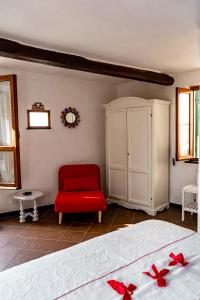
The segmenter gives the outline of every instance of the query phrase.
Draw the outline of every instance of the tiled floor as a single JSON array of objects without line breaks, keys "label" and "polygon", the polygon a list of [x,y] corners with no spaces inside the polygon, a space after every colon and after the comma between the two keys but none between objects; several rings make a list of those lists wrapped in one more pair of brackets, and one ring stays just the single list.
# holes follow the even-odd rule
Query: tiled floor
[{"label": "tiled floor", "polygon": [[[56,251],[69,247],[73,245],[112,231],[152,218],[142,211],[129,210],[115,205],[109,205],[106,212],[103,215],[103,219],[101,224],[97,223],[97,213],[85,214],[64,214],[62,226],[57,224],[57,217],[54,213],[53,208],[43,209],[45,208],[40,209],[40,220],[34,223],[31,219],[27,219],[27,223],[22,224],[18,222],[18,215],[0,219],[0,271],[7,269],[11,267]],[[196,226],[197,220],[195,215],[186,214],[185,222],[181,222],[181,207],[171,206],[169,210],[165,210],[159,213],[153,218],[171,222],[184,227],[196,230]]]}]

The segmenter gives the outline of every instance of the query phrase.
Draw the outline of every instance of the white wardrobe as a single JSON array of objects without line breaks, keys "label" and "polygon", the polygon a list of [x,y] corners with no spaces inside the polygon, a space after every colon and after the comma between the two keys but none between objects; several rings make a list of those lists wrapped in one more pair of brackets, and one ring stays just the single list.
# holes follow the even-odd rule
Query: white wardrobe
[{"label": "white wardrobe", "polygon": [[133,97],[123,97],[115,100],[105,105],[106,137],[106,192],[108,201],[113,202],[128,208],[139,209],[143,210],[151,215],[155,215],[157,211],[162,210],[169,205],[169,108],[170,102],[157,99],[149,100]]}]

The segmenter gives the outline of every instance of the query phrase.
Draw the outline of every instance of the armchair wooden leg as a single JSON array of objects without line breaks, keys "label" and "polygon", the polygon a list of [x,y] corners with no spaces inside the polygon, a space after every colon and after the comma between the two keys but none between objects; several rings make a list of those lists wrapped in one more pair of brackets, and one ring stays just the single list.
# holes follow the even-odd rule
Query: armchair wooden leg
[{"label": "armchair wooden leg", "polygon": [[59,212],[59,225],[61,225],[62,221],[62,212]]},{"label": "armchair wooden leg", "polygon": [[101,223],[102,217],[102,211],[98,211],[98,222]]}]

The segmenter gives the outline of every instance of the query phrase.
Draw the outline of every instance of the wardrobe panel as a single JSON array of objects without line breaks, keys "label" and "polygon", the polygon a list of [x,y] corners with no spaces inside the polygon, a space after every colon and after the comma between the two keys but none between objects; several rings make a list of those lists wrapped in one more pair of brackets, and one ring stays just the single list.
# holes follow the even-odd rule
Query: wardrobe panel
[{"label": "wardrobe panel", "polygon": [[108,158],[109,164],[110,166],[125,167],[127,163],[126,146],[126,110],[118,110],[116,111],[108,111],[107,114],[107,142]]},{"label": "wardrobe panel", "polygon": [[151,201],[151,142],[151,107],[143,107],[139,108],[131,108],[127,110],[127,120],[128,142],[128,201],[142,204],[146,205],[150,205]]},{"label": "wardrobe panel", "polygon": [[131,172],[129,173],[128,184],[128,201],[131,202],[142,205],[149,206],[151,205],[151,178],[149,175],[149,174],[133,172]]},{"label": "wardrobe panel", "polygon": [[107,159],[107,191],[110,197],[115,197],[121,199],[127,199],[127,149],[126,142],[127,144],[126,131],[126,109],[119,109],[121,110],[107,111],[106,118],[106,134],[107,138],[106,139],[107,151],[106,155]]},{"label": "wardrobe panel", "polygon": [[109,195],[116,198],[123,199],[123,200],[126,199],[126,171],[124,170],[114,169],[110,168],[109,173]]},{"label": "wardrobe panel", "polygon": [[138,172],[148,172],[151,168],[151,107],[142,107],[140,108],[132,108],[127,110],[127,121],[128,141],[128,145],[129,161],[128,160],[129,167],[129,171],[134,170]]}]

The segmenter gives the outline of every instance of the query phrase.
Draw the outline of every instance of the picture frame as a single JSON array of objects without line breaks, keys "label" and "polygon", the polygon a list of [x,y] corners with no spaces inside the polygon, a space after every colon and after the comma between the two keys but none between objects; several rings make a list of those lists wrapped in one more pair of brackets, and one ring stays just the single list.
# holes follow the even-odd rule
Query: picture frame
[{"label": "picture frame", "polygon": [[46,110],[45,111],[44,106],[41,102],[37,102],[32,105],[32,109],[28,110],[27,111],[27,129],[51,129],[50,114],[50,110]]}]

